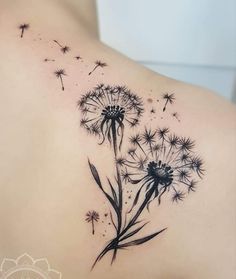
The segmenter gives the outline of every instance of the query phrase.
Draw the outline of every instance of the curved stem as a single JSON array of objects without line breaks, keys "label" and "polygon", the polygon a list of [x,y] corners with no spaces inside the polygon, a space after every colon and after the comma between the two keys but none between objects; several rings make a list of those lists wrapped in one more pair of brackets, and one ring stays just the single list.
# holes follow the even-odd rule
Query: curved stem
[{"label": "curved stem", "polygon": [[145,208],[148,203],[150,200],[152,196],[155,191],[155,190],[158,185],[158,183],[157,183],[155,184],[154,184],[147,194],[143,202],[132,219],[130,221],[121,233],[120,236],[122,236],[133,226],[140,215]]}]

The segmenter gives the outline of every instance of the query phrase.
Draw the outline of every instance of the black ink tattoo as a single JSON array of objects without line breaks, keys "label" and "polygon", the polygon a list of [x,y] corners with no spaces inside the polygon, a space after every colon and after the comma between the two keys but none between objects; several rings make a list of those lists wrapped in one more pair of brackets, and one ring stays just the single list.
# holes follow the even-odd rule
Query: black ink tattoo
[{"label": "black ink tattoo", "polygon": [[55,59],[46,58],[45,57],[44,62],[55,62]]},{"label": "black ink tattoo", "polygon": [[54,73],[57,78],[60,79],[61,85],[62,90],[64,91],[64,87],[63,78],[62,76],[66,76],[65,70],[64,69],[60,69],[54,72]]},{"label": "black ink tattoo", "polygon": [[22,39],[25,31],[26,30],[28,30],[30,26],[31,25],[25,23],[18,26],[20,27],[17,27],[21,30],[21,34],[20,36]]},{"label": "black ink tattoo", "polygon": [[153,107],[150,112],[151,112],[153,115],[156,111]]},{"label": "black ink tattoo", "polygon": [[102,68],[107,66],[107,64],[98,60],[99,61],[95,61],[95,66],[91,72],[90,71],[88,75],[90,75],[99,67],[101,67]]},{"label": "black ink tattoo", "polygon": [[173,103],[175,99],[174,94],[169,94],[167,93],[163,95],[163,99],[165,100],[165,104],[163,108],[163,113],[165,111],[168,103],[173,104]]},{"label": "black ink tattoo", "polygon": [[[154,130],[146,128],[143,133],[138,133],[130,137],[130,146],[127,151],[125,156],[120,156],[126,124],[133,128],[139,124],[139,119],[144,112],[142,99],[135,94],[131,93],[126,87],[116,86],[106,86],[101,84],[83,96],[78,102],[78,106],[82,113],[81,126],[87,130],[89,134],[95,135],[101,138],[100,144],[104,143],[106,139],[109,141],[113,150],[115,162],[115,175],[113,179],[107,178],[107,184],[111,191],[107,191],[94,164],[89,161],[89,168],[96,183],[111,206],[109,225],[112,225],[115,231],[115,236],[109,242],[97,257],[92,267],[93,268],[108,252],[112,252],[112,264],[116,258],[118,251],[129,247],[143,244],[149,241],[166,230],[166,228],[162,229],[143,237],[136,237],[148,223],[143,221],[142,215],[146,208],[149,213],[149,207],[154,200],[157,200],[157,205],[160,205],[163,197],[170,195],[173,202],[178,202],[183,200],[191,192],[195,191],[198,180],[204,176],[203,160],[194,153],[195,143],[190,138],[180,137],[170,132],[169,128],[159,128]],[[128,210],[124,211],[124,206],[128,207],[128,202],[124,200],[124,192],[128,193],[126,186],[133,185],[136,189],[133,197],[129,193],[127,199],[132,203]],[[173,94],[165,97],[165,108],[168,103],[172,104],[174,100]]]},{"label": "black ink tattoo", "polygon": [[[105,191],[95,166],[89,162],[90,169],[97,184],[103,192],[113,208],[117,222],[112,222],[116,232],[116,237],[110,241],[98,256],[93,266],[105,256],[109,251],[113,251],[112,263],[114,261],[118,250],[124,249],[133,246],[140,245],[152,239],[167,229],[165,228],[142,238],[132,239],[148,224],[139,219],[145,208],[149,211],[149,207],[152,202],[157,199],[157,204],[160,205],[164,194],[171,195],[171,200],[174,202],[182,201],[190,192],[195,191],[195,187],[197,183],[196,178],[202,179],[204,173],[203,162],[194,152],[195,143],[189,138],[179,137],[175,134],[171,134],[168,128],[154,130],[150,130],[146,128],[143,133],[133,136],[130,140],[131,146],[128,150],[126,158],[117,159],[119,166],[122,170],[121,179],[127,184],[133,184],[137,188],[134,200],[128,214],[134,212],[127,222],[127,213],[124,221],[119,199],[124,188],[121,188],[121,193],[117,192],[114,185],[108,180],[111,190],[111,195]],[[122,225],[118,227],[120,222]]]},{"label": "black ink tattoo", "polygon": [[70,47],[61,45],[57,40],[53,40],[60,48],[61,52],[64,54],[70,51]]},{"label": "black ink tattoo", "polygon": [[106,86],[101,84],[85,95],[79,100],[78,105],[83,115],[80,123],[90,134],[98,136],[101,138],[100,144],[103,144],[106,139],[113,145],[115,156],[117,155],[117,150],[121,148],[124,134],[124,121],[131,127],[134,127],[138,125],[143,112],[143,105],[141,99],[136,95],[130,92],[126,87],[118,86]]},{"label": "black ink tattoo", "polygon": [[78,55],[79,56],[75,56],[75,59],[79,61],[80,60],[82,60],[82,57]]},{"label": "black ink tattoo", "polygon": [[179,123],[180,121],[179,114],[177,112],[173,112],[175,113],[172,113],[172,117],[174,117]]},{"label": "black ink tattoo", "polygon": [[92,224],[92,233],[94,236],[95,230],[95,225],[94,227],[95,222],[98,222],[99,218],[100,218],[98,213],[97,212],[93,210],[94,211],[90,211],[86,213],[86,219],[85,219],[87,222]]}]

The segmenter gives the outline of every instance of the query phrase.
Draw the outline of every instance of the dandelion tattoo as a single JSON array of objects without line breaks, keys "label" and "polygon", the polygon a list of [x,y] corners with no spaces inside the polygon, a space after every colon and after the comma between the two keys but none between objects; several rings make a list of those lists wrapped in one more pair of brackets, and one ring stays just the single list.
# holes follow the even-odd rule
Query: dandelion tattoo
[{"label": "dandelion tattoo", "polygon": [[102,68],[107,66],[107,64],[98,60],[99,61],[95,61],[95,66],[91,72],[90,71],[88,75],[90,75],[99,67],[101,67]]},{"label": "dandelion tattoo", "polygon": [[[89,134],[97,136],[101,139],[100,144],[103,144],[107,139],[110,144],[113,151],[115,165],[115,176],[108,178],[106,183],[102,182],[99,172],[93,163],[89,159],[88,163],[93,178],[101,192],[103,193],[110,206],[110,220],[109,225],[112,225],[115,233],[114,238],[113,237],[99,254],[95,260],[92,268],[109,252],[112,254],[111,263],[115,261],[118,251],[134,246],[143,244],[151,240],[166,230],[167,227],[142,237],[138,236],[143,229],[149,223],[143,219],[143,212],[149,213],[151,203],[157,206],[161,205],[163,199],[171,201],[177,203],[183,201],[191,192],[195,192],[197,183],[201,180],[204,174],[203,160],[194,152],[195,144],[190,138],[178,136],[170,131],[168,127],[153,129],[145,128],[143,132],[132,135],[129,139],[130,146],[123,156],[121,155],[125,128],[138,126],[144,111],[142,99],[125,87],[117,86],[106,86],[101,84],[83,96],[78,102],[78,106],[82,113],[81,126],[86,129]],[[173,95],[166,100],[165,106],[169,103],[173,103]],[[126,190],[129,185],[133,187],[133,194]],[[124,201],[124,193],[128,193],[127,199],[131,202]],[[107,190],[107,185],[110,190]]]},{"label": "dandelion tattoo", "polygon": [[65,70],[64,69],[60,69],[54,72],[54,73],[57,78],[60,79],[61,85],[62,90],[64,91],[64,89],[63,76],[66,76]]},{"label": "dandelion tattoo", "polygon": [[167,94],[164,94],[162,98],[163,98],[164,101],[165,99],[165,104],[163,108],[163,113],[165,111],[168,103],[170,104],[174,104],[173,103],[175,99],[174,94],[170,94],[166,93]]},{"label": "dandelion tattoo", "polygon": [[53,40],[60,48],[61,52],[64,54],[70,51],[70,47],[61,45],[57,40]]},{"label": "dandelion tattoo", "polygon": [[94,236],[95,231],[95,227],[94,226],[95,222],[98,222],[99,218],[99,214],[96,211],[92,210],[94,211],[90,211],[86,213],[86,220],[85,218],[86,222],[93,224],[92,225],[92,233]]},{"label": "dandelion tattoo", "polygon": [[116,156],[117,152],[121,147],[123,140],[125,123],[129,125],[129,127],[134,127],[138,125],[143,112],[143,105],[140,98],[125,87],[121,86],[105,86],[104,84],[100,84],[91,91],[84,95],[78,102],[78,106],[82,113],[83,117],[80,122],[81,126],[87,130],[89,134],[97,136],[101,138],[100,144],[103,144],[107,139],[112,145]]},{"label": "dandelion tattoo", "polygon": [[22,39],[25,31],[26,30],[28,30],[30,26],[31,25],[25,23],[18,26],[20,27],[17,27],[21,30],[21,34],[20,36]]}]

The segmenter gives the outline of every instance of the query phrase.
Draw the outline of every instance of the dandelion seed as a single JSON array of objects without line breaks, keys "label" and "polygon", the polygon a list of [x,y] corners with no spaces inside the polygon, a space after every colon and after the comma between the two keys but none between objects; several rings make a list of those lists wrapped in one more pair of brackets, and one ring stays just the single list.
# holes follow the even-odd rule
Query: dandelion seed
[{"label": "dandelion seed", "polygon": [[79,56],[75,56],[75,59],[79,61],[80,60],[82,60],[82,57],[78,55]]},{"label": "dandelion seed", "polygon": [[183,201],[184,197],[185,197],[184,193],[180,191],[176,191],[172,198],[173,203],[174,202]]},{"label": "dandelion seed", "polygon": [[54,73],[57,78],[60,79],[61,83],[62,90],[64,91],[64,85],[62,76],[66,76],[65,70],[64,69],[60,69],[54,72]]},{"label": "dandelion seed", "polygon": [[56,60],[52,59],[46,58],[45,57],[44,62],[54,62]]},{"label": "dandelion seed", "polygon": [[70,51],[70,47],[61,45],[57,40],[53,40],[59,47],[60,45],[60,49],[63,54],[64,54]]},{"label": "dandelion seed", "polygon": [[176,118],[178,122],[180,122],[179,115],[177,112],[173,112],[175,113],[172,113],[172,117]]},{"label": "dandelion seed", "polygon": [[165,102],[163,109],[163,113],[165,111],[168,103],[173,104],[173,103],[175,99],[174,94],[170,94],[166,93],[167,94],[163,94],[162,98],[166,101]]},{"label": "dandelion seed", "polygon": [[99,218],[100,220],[99,214],[95,211],[90,211],[86,213],[86,219],[85,219],[87,222],[92,224],[92,233],[94,236],[95,231],[95,227],[94,222],[98,222]]},{"label": "dandelion seed", "polygon": [[19,25],[19,27],[17,27],[21,30],[21,34],[20,37],[23,38],[23,36],[26,29],[27,31],[30,27],[30,25],[28,24],[24,24],[26,23]]},{"label": "dandelion seed", "polygon": [[90,75],[99,67],[101,67],[102,68],[107,66],[107,64],[98,60],[96,61],[95,62],[95,66],[92,70],[91,73],[90,71],[88,75]]}]

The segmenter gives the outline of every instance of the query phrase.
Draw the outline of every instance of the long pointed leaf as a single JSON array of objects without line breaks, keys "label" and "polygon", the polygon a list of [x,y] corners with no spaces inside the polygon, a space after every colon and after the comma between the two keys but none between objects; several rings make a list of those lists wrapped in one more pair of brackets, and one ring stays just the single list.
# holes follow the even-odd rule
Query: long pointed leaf
[{"label": "long pointed leaf", "polygon": [[111,182],[108,177],[107,179],[112,192],[113,198],[116,204],[118,205],[118,202],[117,195]]},{"label": "long pointed leaf", "polygon": [[96,182],[99,187],[103,192],[106,197],[109,201],[116,212],[118,214],[119,214],[117,205],[110,195],[107,194],[103,188],[102,185],[98,172],[95,166],[88,160],[89,166],[92,174]]},{"label": "long pointed leaf", "polygon": [[147,222],[141,226],[128,234],[124,236],[124,237],[119,240],[122,241],[126,239],[131,237],[139,232],[145,225],[149,223],[150,222]]},{"label": "long pointed leaf", "polygon": [[119,248],[123,248],[133,246],[140,245],[146,242],[147,242],[153,238],[167,229],[168,228],[165,228],[157,232],[142,238],[132,241],[131,241],[127,243],[121,244],[117,247]]},{"label": "long pointed leaf", "polygon": [[93,164],[92,165],[88,159],[88,161],[90,169],[95,181],[96,181],[97,185],[102,189],[103,189],[102,185],[98,172],[96,168]]}]

